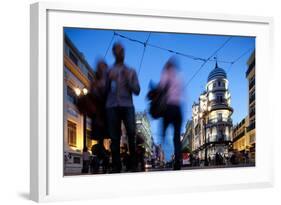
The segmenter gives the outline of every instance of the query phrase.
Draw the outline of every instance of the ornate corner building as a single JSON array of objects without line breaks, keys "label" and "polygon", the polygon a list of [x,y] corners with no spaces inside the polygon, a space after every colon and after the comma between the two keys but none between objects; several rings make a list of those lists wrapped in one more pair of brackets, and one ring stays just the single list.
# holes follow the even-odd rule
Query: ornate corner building
[{"label": "ornate corner building", "polygon": [[216,154],[220,154],[223,156],[228,157],[229,151],[232,145],[232,128],[233,126],[231,117],[233,110],[230,105],[231,101],[231,96],[229,90],[229,84],[226,73],[223,69],[219,67],[216,62],[215,68],[209,74],[206,86],[206,90],[201,94],[199,98],[199,102],[194,103],[192,107],[192,117],[193,133],[191,143],[192,144],[191,148],[194,154],[198,156],[200,160],[205,160],[206,156],[208,160],[214,160]]}]

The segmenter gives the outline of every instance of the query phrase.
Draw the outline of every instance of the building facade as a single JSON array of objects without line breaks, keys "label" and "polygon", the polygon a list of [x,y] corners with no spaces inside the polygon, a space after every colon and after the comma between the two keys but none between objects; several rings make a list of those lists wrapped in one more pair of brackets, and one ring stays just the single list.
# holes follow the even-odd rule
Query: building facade
[{"label": "building facade", "polygon": [[233,131],[233,149],[242,153],[242,152],[246,151],[249,144],[249,136],[247,131],[248,123],[248,116],[242,120],[238,124],[234,126]]},{"label": "building facade", "polygon": [[[82,94],[83,89],[90,90],[90,86],[94,81],[94,72],[85,59],[83,55],[75,46],[65,34],[64,39],[64,108],[64,174],[70,174],[81,173],[82,165],[83,165],[82,154],[84,146],[84,122],[86,122],[86,146],[91,154],[91,147],[98,142],[91,140],[90,133],[91,135],[91,119],[87,117],[84,121],[84,116],[79,112],[77,104],[78,96]],[[105,146],[108,150],[110,143],[109,145],[109,140],[105,140]]]},{"label": "building facade", "polygon": [[[249,118],[247,115],[241,122],[234,126],[233,131],[233,150],[235,153],[239,152],[240,159],[238,159],[240,162],[245,163],[245,162],[253,164],[255,162],[255,158],[250,154],[250,150],[253,145],[253,143],[251,138],[252,130],[248,131],[249,129]],[[246,160],[246,156],[250,157],[249,158],[249,160]]]},{"label": "building facade", "polygon": [[247,131],[249,135],[249,152],[251,160],[254,161],[255,159],[255,149],[256,139],[255,120],[255,105],[256,107],[255,100],[255,50],[251,55],[247,62],[248,68],[246,74],[246,76],[248,80],[248,89],[249,93],[248,108],[249,117],[248,115],[249,121],[249,125],[248,123]]},{"label": "building facade", "polygon": [[165,164],[165,154],[164,149],[163,149],[161,144],[157,145],[155,147],[155,152],[156,160],[155,162],[156,168],[159,167],[163,167]]},{"label": "building facade", "polygon": [[186,148],[190,150],[191,152],[192,140],[193,136],[192,129],[193,131],[192,126],[192,120],[188,120],[186,124],[185,131],[186,132],[182,135],[181,142],[182,150],[186,149]]},{"label": "building facade", "polygon": [[136,115],[136,136],[137,146],[143,146],[143,147],[145,151],[145,158],[150,161],[152,157],[153,153],[153,140],[150,122],[149,120],[146,112],[137,112]]},{"label": "building facade", "polygon": [[231,117],[233,110],[230,105],[231,96],[229,90],[229,83],[227,79],[227,75],[223,69],[218,67],[217,62],[215,68],[210,72],[206,86],[206,90],[201,94],[199,98],[199,102],[194,103],[192,107],[192,145],[191,147],[194,154],[198,156],[200,160],[204,160],[207,156],[207,160],[213,160],[216,154],[217,153],[227,157],[233,140],[232,135],[232,121]]},{"label": "building facade", "polygon": [[248,154],[250,164],[255,162],[255,52],[253,52],[249,58],[247,62],[248,69],[247,69],[246,73],[246,77],[248,81],[248,114],[241,122],[236,125],[235,126],[233,130],[233,148],[234,150],[240,152],[244,157],[244,154]]}]

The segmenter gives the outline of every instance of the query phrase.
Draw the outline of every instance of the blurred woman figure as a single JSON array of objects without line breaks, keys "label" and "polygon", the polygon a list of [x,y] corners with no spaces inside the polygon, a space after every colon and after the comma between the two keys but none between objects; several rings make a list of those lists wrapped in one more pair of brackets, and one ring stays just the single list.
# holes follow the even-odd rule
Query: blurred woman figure
[{"label": "blurred woman figure", "polygon": [[108,134],[106,130],[106,120],[105,115],[106,117],[105,108],[105,104],[107,96],[107,90],[106,86],[107,80],[107,73],[108,67],[105,61],[101,60],[97,62],[96,74],[96,78],[92,85],[91,90],[93,101],[95,105],[95,111],[93,116],[92,117],[92,138],[99,141],[100,142],[102,142],[105,137],[108,137]]},{"label": "blurred woman figure", "polygon": [[[100,162],[102,164],[104,169],[109,166],[103,164],[104,161],[106,163],[108,160],[105,154],[104,153],[105,148],[104,147],[104,139],[109,137],[107,129],[107,124],[105,106],[106,101],[107,97],[107,77],[108,67],[105,61],[101,60],[99,60],[97,64],[96,71],[95,81],[93,83],[91,87],[91,93],[92,99],[95,105],[95,108],[92,117],[91,115],[92,125],[91,130],[92,130],[91,134],[91,138],[98,141],[98,145],[94,147],[97,149],[92,149],[92,154],[96,156],[97,158],[95,162],[99,164],[93,166],[99,166]],[[106,172],[106,170],[102,171]]]},{"label": "blurred woman figure", "polygon": [[174,163],[173,170],[181,170],[181,147],[180,136],[182,120],[181,102],[183,93],[183,87],[181,77],[178,71],[177,64],[174,58],[170,58],[164,67],[161,76],[159,87],[167,91],[165,98],[166,104],[166,108],[163,117],[163,126],[162,135],[164,139],[166,130],[170,124],[173,126],[174,130],[173,143],[174,141]]}]

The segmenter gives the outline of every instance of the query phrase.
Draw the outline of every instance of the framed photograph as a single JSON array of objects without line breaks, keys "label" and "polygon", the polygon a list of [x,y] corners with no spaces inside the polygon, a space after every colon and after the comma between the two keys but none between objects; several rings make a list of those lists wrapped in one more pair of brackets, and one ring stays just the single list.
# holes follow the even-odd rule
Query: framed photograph
[{"label": "framed photograph", "polygon": [[30,106],[31,110],[30,163],[30,198],[35,201],[89,199],[120,196],[214,190],[273,186],[273,166],[272,153],[273,138],[272,123],[271,77],[274,72],[272,64],[273,20],[268,17],[241,16],[203,13],[112,8],[97,8],[93,5],[52,3],[37,3],[31,5],[31,30],[30,34],[31,54],[31,88]]}]

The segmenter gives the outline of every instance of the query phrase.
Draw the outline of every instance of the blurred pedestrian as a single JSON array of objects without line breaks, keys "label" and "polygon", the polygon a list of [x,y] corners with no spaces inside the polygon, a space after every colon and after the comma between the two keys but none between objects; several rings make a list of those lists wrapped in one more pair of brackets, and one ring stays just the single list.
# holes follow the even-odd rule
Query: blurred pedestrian
[{"label": "blurred pedestrian", "polygon": [[91,138],[97,141],[97,145],[93,146],[92,151],[93,157],[92,164],[94,168],[94,172],[98,172],[98,169],[101,164],[103,165],[103,172],[106,172],[105,168],[104,163],[108,161],[107,157],[105,153],[104,143],[104,139],[109,137],[107,127],[106,112],[105,108],[108,91],[106,86],[107,78],[108,66],[104,60],[99,60],[96,66],[96,71],[95,80],[92,84],[90,93],[95,106],[94,112],[92,112],[91,119]]},{"label": "blurred pedestrian", "polygon": [[104,138],[108,137],[107,124],[106,116],[106,112],[105,108],[108,91],[106,86],[107,78],[108,67],[105,61],[101,60],[99,60],[96,67],[96,78],[91,87],[91,93],[92,99],[95,105],[95,111],[93,115],[92,116],[92,139],[99,141],[99,143],[103,144],[103,142]]},{"label": "blurred pedestrian", "polygon": [[208,166],[211,165],[211,157],[209,155],[208,160],[208,164],[207,162]]},{"label": "blurred pedestrian", "polygon": [[245,160],[245,164],[248,164],[249,162],[249,152],[247,151],[245,151],[244,156]]},{"label": "blurred pedestrian", "polygon": [[238,164],[237,153],[235,150],[231,155],[230,159],[230,163],[233,165],[234,165]]},{"label": "blurred pedestrian", "polygon": [[181,103],[183,92],[183,87],[181,77],[178,71],[178,67],[174,58],[170,58],[164,67],[161,76],[159,87],[163,89],[167,90],[166,97],[166,107],[163,118],[163,128],[162,132],[164,138],[167,127],[171,124],[174,129],[174,134],[173,138],[174,144],[174,170],[178,170],[181,169],[181,147],[180,136],[182,120],[182,116]]},{"label": "blurred pedestrian", "polygon": [[140,87],[137,75],[134,69],[129,68],[124,62],[125,55],[125,51],[123,45],[119,43],[115,43],[112,49],[115,60],[114,64],[108,73],[108,92],[106,104],[107,118],[108,122],[109,134],[111,141],[112,163],[112,172],[117,173],[121,171],[120,148],[121,126],[121,122],[123,121],[126,131],[128,138],[129,148],[130,164],[130,168],[133,172],[136,168],[136,159],[135,155],[136,150],[135,127],[136,129],[135,120],[135,111],[133,103],[133,99],[132,94],[139,95],[140,91]]},{"label": "blurred pedestrian", "polygon": [[215,158],[215,164],[218,165],[219,165],[219,155],[216,151]]},{"label": "blurred pedestrian", "polygon": [[138,168],[140,163],[140,169],[141,171],[145,171],[145,159],[144,161],[145,153],[145,147],[144,149],[143,145],[139,144],[137,147],[136,152],[136,159]]},{"label": "blurred pedestrian", "polygon": [[120,155],[122,163],[122,166],[126,168],[124,169],[127,171],[129,171],[130,167],[129,166],[129,157],[130,159],[128,152],[128,148],[127,144],[124,144],[121,148],[121,155]]},{"label": "blurred pedestrian", "polygon": [[105,149],[103,144],[99,143],[92,145],[92,151],[91,149],[93,156],[93,167],[94,173],[99,173],[100,166],[102,166],[103,173],[106,173],[108,170],[109,158],[107,150]]},{"label": "blurred pedestrian", "polygon": [[90,165],[89,155],[88,148],[86,147],[84,147],[82,155],[83,164],[82,173],[88,173],[89,171],[89,163]]}]

